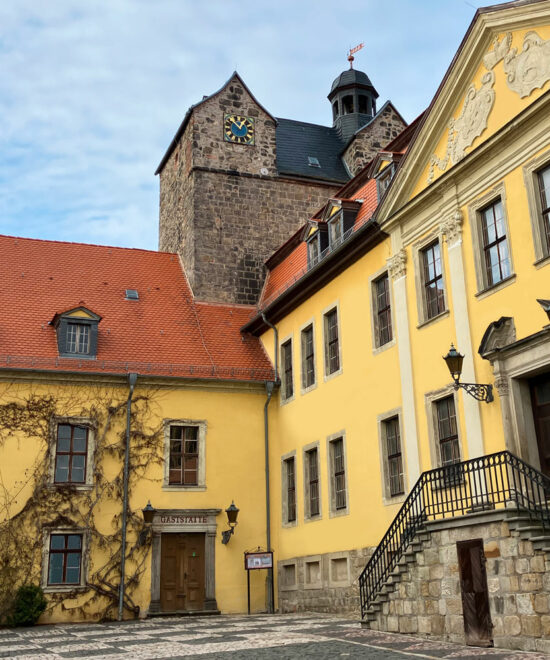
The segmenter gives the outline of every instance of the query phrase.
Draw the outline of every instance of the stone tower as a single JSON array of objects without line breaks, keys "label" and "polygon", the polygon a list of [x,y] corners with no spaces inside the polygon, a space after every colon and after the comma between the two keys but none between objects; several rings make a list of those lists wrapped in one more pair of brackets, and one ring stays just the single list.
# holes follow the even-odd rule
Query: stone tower
[{"label": "stone tower", "polygon": [[[219,91],[203,99],[189,109],[156,171],[160,178],[159,250],[180,253],[196,299],[252,304],[256,303],[263,283],[265,260],[297,231],[362,165],[374,147],[369,148],[364,139],[355,140],[353,149],[347,147],[346,116],[332,127],[273,117],[254,97],[236,71]],[[367,135],[374,130],[377,144],[382,138],[375,111],[376,92],[364,74],[355,70],[357,77],[357,107],[363,109],[362,93],[367,95],[366,113],[357,112],[359,122],[370,122]],[[383,116],[391,123],[383,129],[389,140],[407,124],[399,117],[393,125],[390,117]],[[342,73],[340,85],[333,89],[338,95],[346,91]]]}]

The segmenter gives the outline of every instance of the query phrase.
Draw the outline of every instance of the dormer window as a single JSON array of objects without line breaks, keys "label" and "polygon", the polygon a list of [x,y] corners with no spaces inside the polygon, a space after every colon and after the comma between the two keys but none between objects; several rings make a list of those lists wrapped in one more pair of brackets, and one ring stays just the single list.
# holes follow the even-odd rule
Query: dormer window
[{"label": "dormer window", "polygon": [[395,166],[393,162],[383,169],[381,173],[377,176],[377,183],[378,199],[380,200],[386,191],[390,184],[393,177],[395,170]]},{"label": "dormer window", "polygon": [[320,262],[324,256],[328,245],[328,233],[326,224],[320,224],[315,232],[310,235],[306,240],[307,244],[307,261],[308,269],[310,269]]},{"label": "dormer window", "polygon": [[83,307],[78,307],[55,315],[51,323],[56,329],[59,357],[75,357],[87,359],[95,359],[97,352],[97,336],[98,324],[102,317]]}]

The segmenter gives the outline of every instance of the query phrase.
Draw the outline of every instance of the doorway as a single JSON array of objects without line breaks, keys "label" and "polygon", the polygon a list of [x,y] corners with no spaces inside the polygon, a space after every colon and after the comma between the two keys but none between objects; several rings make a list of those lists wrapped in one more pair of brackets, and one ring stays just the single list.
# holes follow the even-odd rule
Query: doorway
[{"label": "doorway", "polygon": [[529,381],[533,414],[533,418],[540,462],[540,471],[550,478],[550,372]]},{"label": "doorway", "polygon": [[466,644],[474,646],[493,647],[492,632],[492,624],[490,615],[489,598],[485,565],[486,561],[483,549],[483,543],[482,539],[457,542],[457,549],[464,622]]},{"label": "doorway", "polygon": [[162,612],[200,611],[204,609],[205,591],[205,533],[162,533],[161,538],[160,602]]}]

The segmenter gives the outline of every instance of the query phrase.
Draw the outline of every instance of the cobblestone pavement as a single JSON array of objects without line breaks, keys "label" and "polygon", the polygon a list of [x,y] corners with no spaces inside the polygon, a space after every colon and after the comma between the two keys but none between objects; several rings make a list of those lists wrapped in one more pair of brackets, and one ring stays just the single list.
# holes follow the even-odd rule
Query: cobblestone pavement
[{"label": "cobblestone pavement", "polygon": [[277,660],[312,658],[320,660],[367,658],[373,660],[424,658],[474,658],[485,657],[489,660],[549,660],[546,654],[465,647],[439,642],[429,642],[410,636],[376,632],[362,629],[358,622],[338,617],[310,613],[302,615],[272,615],[161,618],[121,623],[50,625],[26,629],[0,629],[0,658],[45,660],[91,659],[95,660],[166,659]]}]

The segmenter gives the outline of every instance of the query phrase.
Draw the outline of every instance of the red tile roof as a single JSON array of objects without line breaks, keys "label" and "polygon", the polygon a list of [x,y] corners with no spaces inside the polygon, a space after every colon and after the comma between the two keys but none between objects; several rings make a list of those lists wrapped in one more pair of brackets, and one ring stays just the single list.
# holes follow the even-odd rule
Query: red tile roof
[{"label": "red tile roof", "polygon": [[[250,306],[222,304],[214,305],[195,302],[178,255],[141,250],[0,236],[0,368],[28,368],[67,371],[118,373],[135,370],[139,374],[234,380],[261,380],[273,378],[272,367],[259,341],[252,337],[242,336],[239,330],[256,310]],[[82,306],[99,315],[97,360],[59,358],[55,328],[49,324],[55,314]],[[125,289],[138,289],[139,300],[125,300]]]}]

